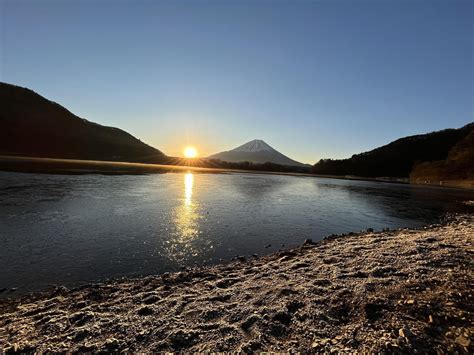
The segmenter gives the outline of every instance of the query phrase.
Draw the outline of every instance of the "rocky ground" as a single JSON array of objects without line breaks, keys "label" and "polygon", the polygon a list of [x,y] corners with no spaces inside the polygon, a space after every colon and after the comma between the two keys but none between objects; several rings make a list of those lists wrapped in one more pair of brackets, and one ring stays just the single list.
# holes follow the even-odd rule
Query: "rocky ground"
[{"label": "rocky ground", "polygon": [[118,281],[70,290],[59,288],[52,293],[0,301],[0,351],[218,351],[239,351],[366,352],[473,353],[473,260],[474,216],[456,216],[444,225],[432,226],[422,230],[402,230],[331,237],[317,244],[307,243],[300,248],[250,260],[241,259],[234,263],[133,280]]}]

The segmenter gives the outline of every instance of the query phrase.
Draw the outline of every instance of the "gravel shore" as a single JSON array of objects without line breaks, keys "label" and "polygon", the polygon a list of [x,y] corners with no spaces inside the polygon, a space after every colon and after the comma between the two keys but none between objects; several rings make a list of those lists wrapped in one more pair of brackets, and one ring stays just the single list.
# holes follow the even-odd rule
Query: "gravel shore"
[{"label": "gravel shore", "polygon": [[249,260],[241,259],[233,263],[138,279],[116,281],[69,290],[61,287],[50,293],[0,301],[0,352],[17,351],[206,351],[349,352],[385,352],[474,353],[472,338],[474,333],[473,264],[474,215],[454,216],[443,225],[431,226],[421,230],[402,230],[353,234],[328,238],[316,244],[308,243],[299,248]]}]

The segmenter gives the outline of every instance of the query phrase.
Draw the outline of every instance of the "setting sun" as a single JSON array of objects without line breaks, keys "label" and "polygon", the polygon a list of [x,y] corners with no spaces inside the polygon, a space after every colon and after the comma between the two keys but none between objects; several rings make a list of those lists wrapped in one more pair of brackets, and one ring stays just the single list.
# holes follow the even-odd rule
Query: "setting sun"
[{"label": "setting sun", "polygon": [[187,146],[184,150],[184,156],[187,158],[193,158],[197,157],[198,153],[195,147],[191,146]]}]

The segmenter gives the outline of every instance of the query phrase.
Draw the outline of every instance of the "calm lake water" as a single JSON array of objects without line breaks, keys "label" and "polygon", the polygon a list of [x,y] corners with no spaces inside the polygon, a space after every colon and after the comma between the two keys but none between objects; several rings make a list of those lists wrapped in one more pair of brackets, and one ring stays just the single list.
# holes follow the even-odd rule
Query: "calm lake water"
[{"label": "calm lake water", "polygon": [[464,207],[459,201],[474,199],[473,193],[461,190],[420,187],[396,184],[303,177],[250,174],[219,174],[175,173],[133,176],[83,175],[79,176],[28,174],[0,172],[0,288],[19,288],[16,293],[42,290],[53,284],[72,286],[123,276],[131,277],[179,270],[181,266],[215,263],[239,255],[265,254],[286,247],[300,244],[307,238],[318,240],[330,234],[362,230],[369,228],[417,227],[435,221],[447,211],[457,211]]}]

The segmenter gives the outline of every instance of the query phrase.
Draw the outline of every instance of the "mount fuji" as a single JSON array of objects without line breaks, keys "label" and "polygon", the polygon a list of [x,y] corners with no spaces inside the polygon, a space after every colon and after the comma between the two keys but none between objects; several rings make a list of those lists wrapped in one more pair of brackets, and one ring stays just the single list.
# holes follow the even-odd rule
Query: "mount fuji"
[{"label": "mount fuji", "polygon": [[235,148],[231,150],[218,153],[207,157],[207,159],[216,159],[229,162],[239,162],[264,163],[268,162],[288,166],[297,166],[302,167],[307,165],[294,160],[284,155],[273,148],[265,142],[263,140],[255,139]]}]

